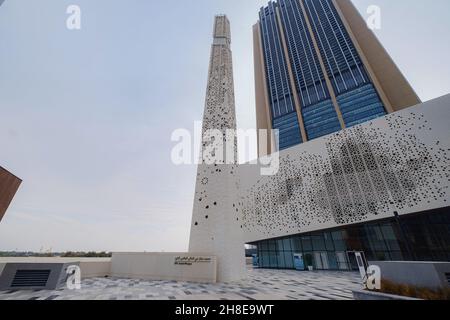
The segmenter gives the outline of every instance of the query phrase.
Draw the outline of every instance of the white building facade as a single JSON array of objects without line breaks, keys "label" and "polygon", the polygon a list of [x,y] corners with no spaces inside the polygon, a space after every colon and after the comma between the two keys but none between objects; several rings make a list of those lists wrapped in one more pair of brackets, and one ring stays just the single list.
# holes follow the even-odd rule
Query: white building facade
[{"label": "white building facade", "polygon": [[239,173],[241,183],[242,223],[246,243],[257,245],[259,263],[260,267],[279,268],[294,268],[294,255],[299,254],[317,269],[351,269],[355,267],[354,252],[360,252],[369,260],[417,260],[450,261],[450,125],[450,95],[448,95],[386,116],[367,123],[290,148],[280,153],[280,171],[274,176],[261,177],[259,167],[254,165],[241,166]]}]

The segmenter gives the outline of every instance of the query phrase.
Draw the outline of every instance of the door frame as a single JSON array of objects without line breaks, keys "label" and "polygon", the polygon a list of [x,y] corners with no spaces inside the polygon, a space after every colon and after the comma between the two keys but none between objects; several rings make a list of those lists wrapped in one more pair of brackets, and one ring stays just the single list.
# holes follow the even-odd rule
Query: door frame
[{"label": "door frame", "polygon": [[[364,251],[351,250],[346,252],[347,257],[349,266],[349,270],[354,271],[355,271],[359,270],[359,266],[357,269],[353,269],[353,267],[350,259],[350,255],[353,254],[356,260],[356,253],[360,253],[363,260],[364,266],[367,271],[368,266],[368,262],[366,258],[365,253]],[[358,263],[356,261],[357,265],[358,267]]]}]

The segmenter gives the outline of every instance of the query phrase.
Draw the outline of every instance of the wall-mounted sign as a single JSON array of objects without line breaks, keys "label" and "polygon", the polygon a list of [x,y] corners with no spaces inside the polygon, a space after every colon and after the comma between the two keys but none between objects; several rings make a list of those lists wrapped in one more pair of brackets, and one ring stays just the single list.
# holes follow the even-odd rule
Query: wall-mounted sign
[{"label": "wall-mounted sign", "polygon": [[202,257],[190,256],[182,257],[180,256],[175,258],[175,265],[186,265],[190,266],[194,264],[203,263],[210,263],[212,262],[212,258],[208,257]]}]

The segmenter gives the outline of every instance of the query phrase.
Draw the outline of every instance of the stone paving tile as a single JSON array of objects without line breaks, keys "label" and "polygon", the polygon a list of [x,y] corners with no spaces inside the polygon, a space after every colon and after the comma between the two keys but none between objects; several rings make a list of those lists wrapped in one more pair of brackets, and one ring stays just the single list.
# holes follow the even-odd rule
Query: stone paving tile
[{"label": "stone paving tile", "polygon": [[239,282],[216,284],[200,284],[169,281],[141,281],[133,279],[99,278],[82,280],[82,290],[59,289],[55,291],[36,290],[22,291],[0,291],[0,300],[127,300],[344,300],[353,299],[352,290],[363,288],[358,273],[346,272],[301,272],[290,270],[276,270],[250,269],[248,278]]}]

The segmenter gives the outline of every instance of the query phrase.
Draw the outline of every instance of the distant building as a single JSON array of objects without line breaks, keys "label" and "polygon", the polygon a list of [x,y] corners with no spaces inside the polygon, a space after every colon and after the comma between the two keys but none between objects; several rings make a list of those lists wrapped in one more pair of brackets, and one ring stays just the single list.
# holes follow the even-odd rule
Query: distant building
[{"label": "distant building", "polygon": [[[22,181],[22,180],[18,178],[9,172],[5,168],[0,167],[0,221],[1,221],[7,210]],[[0,1],[1,6],[1,0]]]}]

